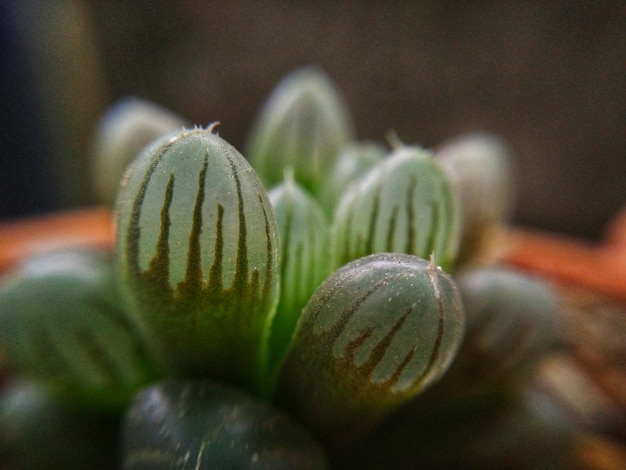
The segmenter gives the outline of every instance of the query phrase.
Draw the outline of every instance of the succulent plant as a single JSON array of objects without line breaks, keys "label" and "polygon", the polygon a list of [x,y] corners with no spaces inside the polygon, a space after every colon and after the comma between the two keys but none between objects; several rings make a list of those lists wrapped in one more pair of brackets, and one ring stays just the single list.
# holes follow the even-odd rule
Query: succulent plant
[{"label": "succulent plant", "polygon": [[361,442],[333,457],[337,461],[367,462],[361,468],[395,467],[402,465],[432,468],[510,468],[521,469],[550,468],[567,468],[578,426],[568,414],[536,389],[533,380],[541,358],[558,344],[558,305],[553,291],[545,282],[509,268],[489,266],[469,268],[458,274],[456,281],[466,313],[466,331],[456,358],[445,375],[422,394],[407,402]]},{"label": "succulent plant", "polygon": [[329,276],[315,293],[303,312],[293,344],[281,371],[278,388],[278,399],[283,406],[297,416],[326,443],[348,440],[371,429],[379,420],[441,377],[455,355],[462,337],[464,320],[461,302],[452,279],[433,264],[412,255],[381,253],[362,258],[347,264]]},{"label": "succulent plant", "polygon": [[398,252],[412,254],[427,259],[434,255],[436,263],[448,271],[452,269],[458,246],[460,228],[458,203],[446,175],[433,158],[431,153],[418,147],[401,145],[388,156],[362,176],[342,194],[337,206],[331,231],[331,237],[335,267],[341,266],[352,260],[377,252]]},{"label": "succulent plant", "polygon": [[554,292],[547,283],[522,272],[500,266],[468,268],[460,272],[455,278],[465,310],[466,322],[466,331],[456,359],[442,379],[417,399],[408,404],[404,412],[418,419],[437,410],[444,416],[449,410],[471,408],[480,406],[496,408],[525,388],[535,375],[541,359],[560,344],[559,306]]},{"label": "succulent plant", "polygon": [[339,154],[334,164],[327,177],[323,182],[318,196],[322,205],[328,214],[332,215],[336,208],[337,202],[346,188],[383,159],[387,155],[388,151],[383,145],[373,141],[355,141],[347,144]]},{"label": "succulent plant", "polygon": [[123,301],[118,291],[113,264],[108,253],[90,249],[74,249],[46,253],[29,260],[0,285],[0,354],[5,356],[8,368],[16,375],[39,380],[58,388],[60,392],[81,400],[102,402],[106,406],[123,406],[138,387],[154,377],[155,372],[136,327],[127,316]]},{"label": "succulent plant", "polygon": [[[12,377],[27,376],[32,387],[0,399],[0,458],[35,468],[45,461],[56,441],[49,431],[39,434],[32,410],[47,419],[60,447],[72,445],[77,433],[92,434],[84,419],[97,423],[119,419],[121,407],[127,407],[121,434],[123,468],[353,468],[556,468],[569,460],[573,432],[565,415],[535,394],[531,384],[540,360],[558,340],[558,305],[551,289],[534,278],[493,266],[477,268],[473,263],[494,226],[505,223],[510,190],[508,155],[496,137],[474,134],[431,151],[397,142],[389,153],[379,144],[355,141],[352,121],[341,96],[329,78],[317,68],[305,66],[280,82],[260,113],[249,142],[249,163],[236,149],[216,134],[215,127],[180,129],[178,120],[139,101],[122,104],[100,127],[102,160],[137,154],[121,179],[115,207],[115,268],[103,253],[73,251],[35,259],[0,285],[0,360],[6,360]],[[41,459],[22,460],[35,446],[42,446]],[[67,468],[86,468],[90,463],[61,460]],[[98,176],[121,171],[114,163]],[[172,125],[179,130],[160,137]]]},{"label": "succulent plant", "polygon": [[312,193],[316,193],[332,167],[338,155],[354,135],[353,124],[342,96],[325,72],[314,66],[305,66],[291,73],[281,80],[267,100],[256,119],[248,144],[246,154],[267,187],[271,187],[282,182],[284,168],[292,168],[297,182]]},{"label": "succulent plant", "polygon": [[183,118],[156,104],[137,97],[128,97],[120,100],[112,105],[101,118],[96,127],[93,138],[92,159],[92,169],[94,186],[97,199],[104,204],[113,205],[122,175],[127,167],[143,148],[157,138],[184,128],[187,124]]},{"label": "succulent plant", "polygon": [[541,358],[560,344],[559,329],[559,305],[554,291],[546,282],[519,271],[510,268],[490,266],[470,268],[458,274],[456,281],[465,307],[467,327],[460,356],[441,385],[446,385],[448,398],[460,395],[455,389],[467,395],[494,388],[502,390],[519,388],[520,383],[527,382],[533,375]]},{"label": "succulent plant", "polygon": [[241,154],[216,134],[212,126],[206,129],[184,130],[157,140],[134,161],[123,182],[117,202],[117,251],[121,278],[138,321],[155,354],[171,374],[221,378],[247,387],[260,388],[267,368],[267,339],[278,296],[279,258],[276,220],[265,190],[255,173]]},{"label": "succulent plant", "polygon": [[297,184],[291,177],[287,176],[285,181],[270,191],[268,195],[274,209],[280,237],[281,278],[284,284],[281,290],[278,306],[272,325],[269,342],[270,356],[270,364],[273,372],[279,367],[291,342],[301,312],[313,293],[331,271],[331,261],[327,254],[329,242],[329,224],[318,202]]},{"label": "succulent plant", "polygon": [[458,195],[462,210],[461,235],[459,259],[465,261],[477,256],[492,242],[489,231],[508,221],[513,206],[514,188],[511,151],[503,139],[493,134],[482,132],[460,135],[444,143],[436,149],[435,157],[446,173]]},{"label": "succulent plant", "polygon": [[175,380],[171,379],[156,384],[139,392],[130,406],[124,423],[122,456],[123,468],[127,470],[192,469],[238,468],[263,469],[325,469],[329,466],[322,450],[302,427],[276,408],[233,387],[208,381]]}]

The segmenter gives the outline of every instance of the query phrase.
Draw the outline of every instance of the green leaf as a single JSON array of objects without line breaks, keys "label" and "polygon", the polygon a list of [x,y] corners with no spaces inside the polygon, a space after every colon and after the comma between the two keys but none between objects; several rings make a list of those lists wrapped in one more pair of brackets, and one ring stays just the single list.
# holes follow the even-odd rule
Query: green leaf
[{"label": "green leaf", "polygon": [[490,230],[507,221],[513,206],[513,182],[512,155],[505,142],[497,136],[486,133],[472,133],[459,136],[444,143],[436,150],[435,157],[445,172],[458,195],[461,206],[461,238],[459,250],[459,262],[470,261],[489,247],[485,245],[491,242]]},{"label": "green leaf", "polygon": [[451,278],[433,264],[412,255],[383,253],[362,258],[348,264],[329,276],[315,293],[303,312],[292,346],[280,375],[277,394],[279,402],[326,442],[336,444],[369,430],[388,413],[419,393],[442,375],[455,355],[461,340],[464,321],[462,306],[455,286]]},{"label": "green leaf", "polygon": [[146,146],[154,140],[177,130],[183,129],[187,124],[183,118],[151,102],[135,97],[127,97],[113,104],[105,113],[97,124],[93,138],[91,160],[91,168],[96,196],[101,203],[112,205],[125,169],[141,151]]},{"label": "green leaf", "polygon": [[341,194],[346,190],[346,188],[375,165],[381,161],[388,151],[383,145],[376,142],[368,141],[358,141],[349,143],[340,153],[327,179],[323,180],[322,189],[320,192],[319,198],[326,212],[332,216],[340,199]]},{"label": "green leaf", "polygon": [[342,96],[328,76],[316,66],[306,66],[292,72],[281,80],[270,95],[257,117],[250,135],[246,155],[268,188],[282,182],[284,169],[289,167],[293,169],[296,181],[312,193],[315,194],[332,167],[339,153],[353,137],[353,124]]},{"label": "green leaf", "polygon": [[446,175],[433,159],[430,152],[414,146],[400,146],[345,191],[338,205],[331,230],[331,239],[334,252],[334,264],[337,268],[350,261],[373,253],[386,252],[395,252],[411,254],[428,259],[434,254],[435,261],[447,271],[451,269],[457,252],[460,233],[458,203]]},{"label": "green leaf", "polygon": [[272,326],[270,338],[270,361],[273,371],[282,360],[289,345],[302,310],[316,289],[330,273],[330,260],[328,256],[329,238],[329,225],[324,214],[315,199],[296,184],[289,176],[286,181],[269,192],[269,198],[274,208],[280,235],[281,280],[282,284],[279,302]]},{"label": "green leaf", "polygon": [[[570,450],[574,432],[569,414],[533,391],[534,380],[540,360],[558,344],[558,306],[552,289],[541,280],[505,267],[479,267],[465,270],[458,275],[456,282],[465,310],[466,321],[465,334],[456,358],[440,381],[402,406],[358,446],[348,450],[342,458],[350,460],[377,461],[381,468],[395,468],[408,462],[431,462],[429,468],[536,468],[540,458],[554,457],[556,461],[564,459]],[[563,468],[550,463],[547,468]]]},{"label": "green leaf", "polygon": [[122,450],[123,468],[129,470],[149,469],[154,470],[175,468],[180,470],[257,468],[262,469],[327,469],[328,465],[322,451],[303,428],[277,409],[234,388],[208,381],[176,381],[170,379],[148,388],[139,393],[128,411],[123,429]]},{"label": "green leaf", "polygon": [[437,386],[441,397],[451,400],[519,389],[532,379],[542,358],[559,344],[559,322],[560,310],[554,291],[542,280],[506,267],[491,267],[466,270],[458,276],[457,283],[465,308],[467,321],[466,334],[457,360],[445,377]]},{"label": "green leaf", "polygon": [[560,344],[559,327],[560,310],[555,294],[549,285],[542,280],[506,267],[477,267],[463,270],[455,279],[465,308],[466,318],[466,332],[457,357],[444,377],[436,384],[404,408],[403,412],[420,421],[425,415],[446,414],[453,410],[492,406],[507,400],[532,383],[541,360]]},{"label": "green leaf", "polygon": [[256,389],[266,379],[267,337],[278,297],[279,274],[278,232],[274,213],[263,185],[242,155],[208,128],[182,131],[162,138],[146,149],[132,166],[117,201],[117,248],[121,277],[137,318],[156,355],[172,374],[226,379]]},{"label": "green leaf", "polygon": [[138,388],[154,377],[155,372],[135,325],[128,316],[117,288],[114,267],[107,253],[88,249],[75,249],[43,254],[28,261],[0,285],[0,355],[4,355],[12,373],[53,384],[74,399],[100,403],[104,406],[124,406]]}]

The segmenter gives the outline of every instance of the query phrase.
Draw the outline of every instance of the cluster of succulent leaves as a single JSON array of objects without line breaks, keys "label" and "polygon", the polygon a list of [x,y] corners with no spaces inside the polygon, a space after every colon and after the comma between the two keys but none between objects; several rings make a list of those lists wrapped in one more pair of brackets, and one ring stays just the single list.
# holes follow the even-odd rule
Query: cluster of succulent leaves
[{"label": "cluster of succulent leaves", "polygon": [[7,277],[0,288],[0,356],[14,378],[0,401],[0,458],[19,468],[272,468],[553,468],[566,461],[572,437],[567,417],[530,387],[540,358],[558,342],[558,309],[554,295],[543,282],[504,267],[480,262],[499,227],[506,223],[512,199],[511,163],[507,148],[499,138],[485,133],[462,136],[432,150],[393,141],[391,146],[356,139],[353,121],[338,89],[320,69],[307,66],[283,78],[261,110],[243,155],[218,135],[216,124],[194,129],[168,111],[134,98],[117,105],[101,121],[94,149],[95,186],[104,202],[115,200],[115,253],[86,249],[41,255]]}]

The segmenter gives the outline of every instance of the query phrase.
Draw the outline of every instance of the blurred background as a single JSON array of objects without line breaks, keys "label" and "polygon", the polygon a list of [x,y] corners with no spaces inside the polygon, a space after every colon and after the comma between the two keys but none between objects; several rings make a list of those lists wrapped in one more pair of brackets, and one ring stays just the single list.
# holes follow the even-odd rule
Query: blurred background
[{"label": "blurred background", "polygon": [[359,138],[383,140],[388,129],[394,129],[403,141],[430,147],[465,131],[488,130],[507,139],[517,158],[518,197],[515,224],[591,240],[599,240],[607,223],[626,202],[626,2],[622,1],[394,1],[385,2],[341,1],[201,1],[3,0],[0,4],[1,105],[0,110],[0,218],[5,220],[65,208],[83,207],[94,203],[88,171],[91,134],[99,115],[115,101],[130,94],[154,101],[201,125],[220,120],[220,135],[241,149],[258,108],[279,79],[297,66],[314,63],[325,69],[345,95],[355,119]]}]

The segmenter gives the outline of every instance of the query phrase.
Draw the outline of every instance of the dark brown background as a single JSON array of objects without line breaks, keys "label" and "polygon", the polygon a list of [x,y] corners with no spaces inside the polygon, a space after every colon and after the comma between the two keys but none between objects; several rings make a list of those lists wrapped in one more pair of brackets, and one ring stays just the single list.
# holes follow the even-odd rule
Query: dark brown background
[{"label": "dark brown background", "polygon": [[[386,130],[395,129],[403,141],[433,146],[458,133],[479,129],[497,132],[509,141],[518,159],[519,192],[515,223],[590,239],[599,239],[607,222],[626,202],[626,3],[617,1],[370,2],[290,1],[133,1],[94,1],[57,3],[67,6],[62,14],[48,6],[48,22],[66,34],[84,30],[90,37],[83,45],[90,51],[81,60],[65,57],[67,67],[76,67],[80,72],[71,76],[75,85],[61,84],[62,106],[75,122],[66,133],[80,164],[68,172],[81,181],[86,134],[97,114],[116,98],[132,94],[156,101],[203,125],[219,119],[221,135],[241,149],[255,112],[279,78],[297,66],[309,63],[320,64],[344,91],[362,138],[384,139]],[[69,201],[89,199],[88,188],[72,189]],[[69,30],[53,23],[75,17],[82,26]],[[94,89],[83,89],[90,82]]]}]

